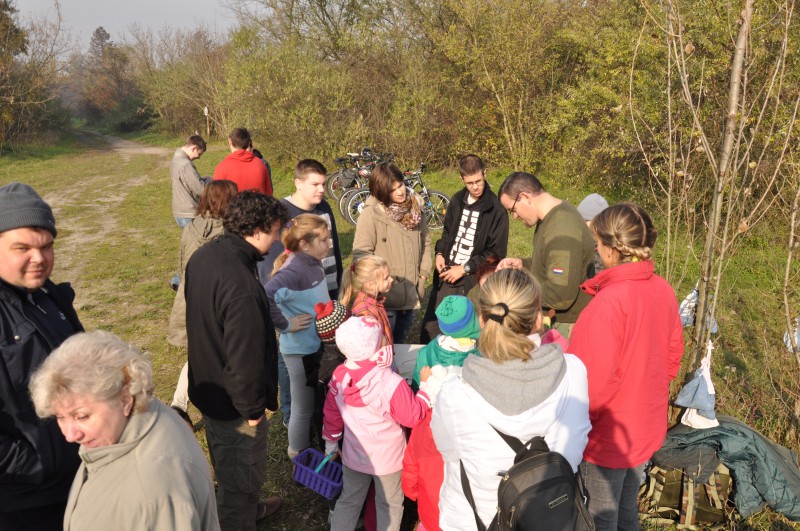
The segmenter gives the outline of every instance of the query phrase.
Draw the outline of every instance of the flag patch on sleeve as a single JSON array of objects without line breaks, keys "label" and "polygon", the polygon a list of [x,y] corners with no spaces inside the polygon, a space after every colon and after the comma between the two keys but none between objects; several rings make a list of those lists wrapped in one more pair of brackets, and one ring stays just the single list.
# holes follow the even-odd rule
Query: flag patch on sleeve
[{"label": "flag patch on sleeve", "polygon": [[562,275],[564,272],[563,268],[553,268],[552,270],[553,274],[558,275]]}]

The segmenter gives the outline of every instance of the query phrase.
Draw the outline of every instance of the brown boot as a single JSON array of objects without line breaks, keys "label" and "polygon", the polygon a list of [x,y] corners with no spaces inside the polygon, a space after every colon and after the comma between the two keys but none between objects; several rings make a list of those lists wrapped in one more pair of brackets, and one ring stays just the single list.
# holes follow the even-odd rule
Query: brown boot
[{"label": "brown boot", "polygon": [[263,520],[277,512],[282,504],[282,498],[274,496],[258,502],[256,522]]}]

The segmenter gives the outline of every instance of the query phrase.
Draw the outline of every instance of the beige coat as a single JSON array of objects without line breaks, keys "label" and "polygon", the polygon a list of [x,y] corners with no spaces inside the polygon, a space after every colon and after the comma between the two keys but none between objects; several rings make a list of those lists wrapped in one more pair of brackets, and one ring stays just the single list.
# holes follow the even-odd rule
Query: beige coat
[{"label": "beige coat", "polygon": [[196,439],[183,420],[169,408],[153,397],[147,411],[134,413],[130,418],[117,444],[91,449],[80,447],[79,454],[82,461],[70,491],[64,521],[64,531],[100,530],[129,531],[140,530],[167,531],[219,531],[214,488],[208,463]]},{"label": "beige coat", "polygon": [[[180,245],[180,270],[181,278],[184,278],[187,263],[195,251],[210,241],[221,235],[224,231],[221,220],[199,216],[193,219],[183,230]],[[186,321],[186,306],[183,281],[178,286],[169,321],[167,340],[171,345],[178,347],[187,347]]]},{"label": "beige coat", "polygon": [[[390,274],[395,278],[395,284],[386,296],[385,306],[386,310],[406,310],[419,308],[425,291],[425,281],[419,275],[429,276],[432,267],[431,240],[425,218],[421,220],[419,230],[410,231],[388,217],[385,207],[372,196],[366,200],[364,209],[357,223],[352,251],[354,260],[366,255],[376,255],[386,259],[390,267]],[[421,198],[415,196],[421,204]]]}]

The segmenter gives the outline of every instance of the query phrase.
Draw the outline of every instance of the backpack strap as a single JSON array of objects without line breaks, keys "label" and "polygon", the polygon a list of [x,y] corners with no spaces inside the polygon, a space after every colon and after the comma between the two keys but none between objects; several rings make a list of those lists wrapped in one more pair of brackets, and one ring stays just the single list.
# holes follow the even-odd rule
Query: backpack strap
[{"label": "backpack strap", "polygon": [[460,465],[461,483],[463,492],[469,504],[473,511],[478,531],[486,531],[486,527],[483,523],[477,512],[475,503],[468,478],[463,463],[463,461],[459,460]]},{"label": "backpack strap", "polygon": [[535,451],[538,453],[546,453],[550,451],[549,447],[543,437],[539,436],[534,437],[524,444],[518,439],[502,432],[490,424],[490,425],[494,430],[516,454],[514,462],[516,464],[522,455],[530,451]]}]

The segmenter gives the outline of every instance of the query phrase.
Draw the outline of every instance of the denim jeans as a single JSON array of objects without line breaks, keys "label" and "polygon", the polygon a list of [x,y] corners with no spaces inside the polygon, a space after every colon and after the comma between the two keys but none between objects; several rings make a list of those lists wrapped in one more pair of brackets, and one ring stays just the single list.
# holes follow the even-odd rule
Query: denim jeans
[{"label": "denim jeans", "polygon": [[243,419],[224,421],[213,419],[204,415],[203,417],[211,462],[218,484],[216,496],[221,531],[256,531],[257,508],[266,475],[269,421],[264,417],[257,426],[251,426]]},{"label": "denim jeans", "polygon": [[186,218],[176,217],[174,218],[179,228],[183,229],[184,227],[190,223],[194,219],[192,218]]},{"label": "denim jeans", "polygon": [[306,384],[306,373],[302,354],[296,355],[282,355],[286,367],[288,371],[290,381],[291,407],[291,413],[288,431],[288,452],[291,457],[310,446],[310,435],[311,421],[314,413],[316,388]]},{"label": "denim jeans", "polygon": [[279,393],[280,408],[283,416],[283,423],[288,427],[291,415],[291,395],[290,391],[291,387],[289,373],[284,360],[283,354],[279,354],[278,359],[278,371]]},{"label": "denim jeans", "polygon": [[405,343],[406,337],[413,323],[415,310],[387,310],[387,314],[392,330],[393,340],[395,344]]},{"label": "denim jeans", "polygon": [[639,488],[642,481],[645,463],[633,468],[619,469],[612,469],[593,464],[583,460],[579,468],[585,487],[588,500],[588,509],[595,522],[596,531],[634,531],[639,529],[638,509],[637,502]]}]

